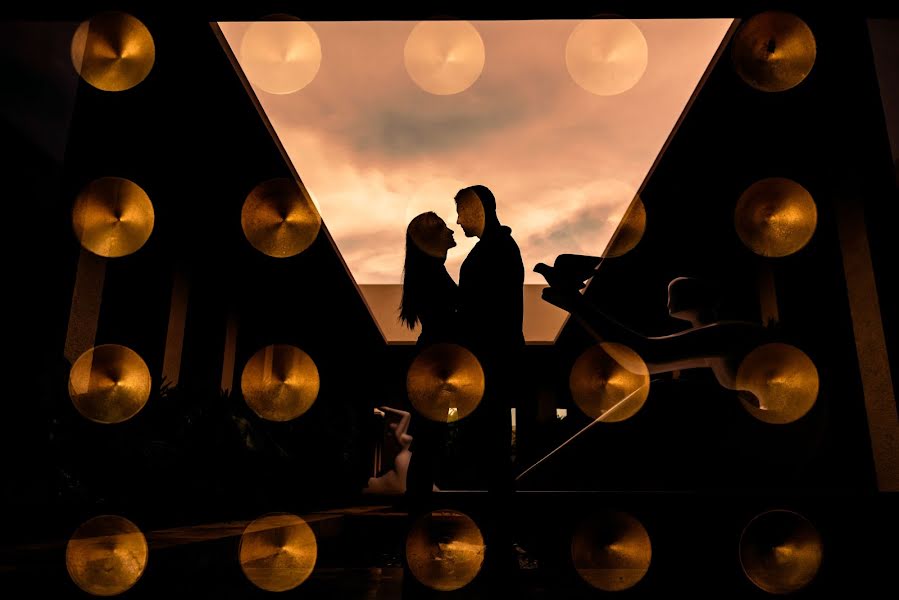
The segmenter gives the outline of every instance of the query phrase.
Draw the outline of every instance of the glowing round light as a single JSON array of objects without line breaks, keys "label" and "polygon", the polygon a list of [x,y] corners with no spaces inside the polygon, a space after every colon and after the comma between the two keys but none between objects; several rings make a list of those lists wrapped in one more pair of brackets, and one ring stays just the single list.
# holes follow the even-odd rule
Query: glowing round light
[{"label": "glowing round light", "polygon": [[111,596],[123,593],[135,585],[142,575],[148,562],[148,547],[145,537],[137,526],[129,520],[119,516],[104,515],[92,518],[81,525],[70,538],[66,548],[66,566],[70,576],[76,585],[89,594],[100,596]]},{"label": "glowing round light", "polygon": [[740,197],[736,206],[734,220],[737,233],[743,243],[754,252],[762,256],[771,257],[783,257],[797,252],[809,242],[815,231],[817,223],[817,211],[815,202],[809,192],[799,184],[787,178],[767,178],[754,183]]},{"label": "glowing round light", "polygon": [[254,22],[245,33],[240,46],[238,60],[247,77],[254,86],[268,93],[282,95],[294,93],[302,89],[312,82],[320,68],[322,56],[321,44],[315,30],[306,22],[290,20]]},{"label": "glowing round light", "polygon": [[82,246],[97,255],[109,258],[121,257],[135,252],[143,246],[151,235],[155,222],[155,215],[152,203],[144,190],[129,180],[116,177],[103,177],[89,183],[78,195],[73,206],[72,221],[75,234]]},{"label": "glowing round light", "polygon": [[75,362],[71,368],[68,387],[70,397],[76,409],[86,418],[99,423],[110,424],[123,422],[131,418],[141,410],[149,399],[151,388],[151,377],[147,366],[138,354],[124,346],[108,344],[95,347],[83,353]]},{"label": "glowing round light", "polygon": [[425,91],[437,95],[449,95],[459,93],[467,89],[479,78],[485,63],[485,50],[482,38],[475,27],[471,23],[464,21],[426,21],[417,24],[409,35],[404,48],[404,58],[406,70],[414,82]]},{"label": "glowing round light", "polygon": [[449,510],[429,512],[418,519],[408,534],[405,550],[409,568],[416,579],[429,588],[440,591],[450,591],[462,588],[475,578],[483,564],[486,548],[482,534],[474,521],[468,516],[458,512]]},{"label": "glowing round light", "polygon": [[774,424],[783,424],[796,421],[807,413],[815,403],[819,392],[819,381],[817,369],[811,359],[800,350],[788,344],[770,343],[756,348],[743,359],[738,369],[736,385],[738,390],[744,390],[753,394],[759,405],[741,398],[744,408],[756,418],[764,422]]},{"label": "glowing round light", "polygon": [[638,195],[628,207],[618,225],[602,257],[613,258],[622,256],[635,248],[642,238],[646,228],[646,209],[641,199]]},{"label": "glowing round light", "polygon": [[316,239],[321,227],[321,217],[311,200],[302,191],[296,182],[287,178],[276,178],[262,183],[255,187],[245,200],[241,214],[241,225],[247,239],[257,250],[271,257],[282,258],[294,256],[306,250]]},{"label": "glowing round light", "polygon": [[580,355],[573,366],[568,380],[574,401],[585,414],[595,419],[603,416],[603,421],[614,422],[626,420],[638,412],[645,402],[649,393],[649,373],[646,365],[639,355],[626,346],[616,343],[604,342],[589,348]]},{"label": "glowing round light", "polygon": [[464,418],[476,409],[482,399],[485,387],[485,379],[484,372],[478,360],[471,352],[459,345],[447,343],[442,343],[426,347],[415,359],[407,372],[407,395],[418,413],[433,421],[448,422],[452,413],[452,420]]},{"label": "glowing round light", "polygon": [[592,587],[609,592],[621,591],[633,587],[647,574],[650,565],[652,553],[650,537],[640,521],[630,515],[623,513],[602,513],[594,516],[580,524],[572,538],[571,549],[572,560],[577,573]]},{"label": "glowing round light", "polygon": [[735,35],[732,48],[732,59],[737,73],[747,84],[760,91],[775,92],[787,90],[801,83],[811,71],[816,59],[816,44],[814,36],[806,23],[792,14],[779,11],[769,11],[754,16],[743,23]]},{"label": "glowing round light", "polygon": [[265,516],[255,520],[248,525],[241,536],[239,548],[239,561],[242,571],[253,584],[264,590],[274,592],[286,591],[297,587],[307,579],[314,569],[317,558],[317,542],[314,533],[308,524],[300,517],[290,514],[277,514]]},{"label": "glowing round light", "polygon": [[788,510],[772,510],[756,516],[746,527],[741,536],[739,550],[740,563],[746,576],[757,586],[768,593],[783,594],[795,592],[807,586],[815,578],[823,558],[823,542],[816,528],[803,516]]},{"label": "glowing round light", "polygon": [[99,14],[80,24],[73,36],[70,53],[74,68],[84,80],[96,88],[105,91],[122,91],[130,89],[144,80],[152,69],[155,59],[155,45],[151,34],[141,21],[130,15],[122,12],[111,11]]},{"label": "glowing round light", "polygon": [[265,347],[254,354],[244,368],[241,379],[241,390],[249,407],[259,416],[270,421],[289,421],[302,415],[312,406],[316,399],[320,388],[319,372],[312,358],[300,349],[293,346],[280,344]]},{"label": "glowing round light", "polygon": [[623,93],[631,89],[640,81],[647,67],[648,61],[648,45],[642,32],[632,21],[623,19],[596,19],[580,22],[570,35],[566,45],[565,58],[569,74],[578,85],[596,95],[611,96]]}]

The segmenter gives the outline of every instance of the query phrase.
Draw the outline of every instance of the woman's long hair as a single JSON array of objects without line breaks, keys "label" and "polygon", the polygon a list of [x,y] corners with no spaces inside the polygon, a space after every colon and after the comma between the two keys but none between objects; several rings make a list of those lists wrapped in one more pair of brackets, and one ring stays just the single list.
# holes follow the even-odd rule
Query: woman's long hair
[{"label": "woman's long hair", "polygon": [[417,216],[412,220],[407,228],[405,258],[403,273],[403,281],[402,296],[399,312],[400,321],[410,329],[414,329],[419,322],[423,302],[430,296],[429,291],[433,291],[435,284],[439,279],[434,276],[443,266],[442,259],[430,255],[420,248],[420,243],[415,242],[415,237],[425,237],[437,226],[441,223],[440,217],[433,212],[426,212]]}]

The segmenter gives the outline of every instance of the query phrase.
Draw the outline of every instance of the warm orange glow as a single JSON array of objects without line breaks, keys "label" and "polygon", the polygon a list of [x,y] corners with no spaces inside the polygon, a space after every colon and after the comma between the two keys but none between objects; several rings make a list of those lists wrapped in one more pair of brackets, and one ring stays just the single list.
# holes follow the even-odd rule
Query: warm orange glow
[{"label": "warm orange glow", "polygon": [[816,44],[814,36],[807,24],[795,15],[780,11],[768,11],[752,17],[744,22],[734,37],[732,56],[736,71],[747,84],[761,91],[776,92],[788,90],[802,82],[812,70],[816,57]]},{"label": "warm orange glow", "polygon": [[321,226],[321,218],[311,201],[295,181],[287,178],[276,178],[257,185],[246,198],[241,213],[241,225],[247,240],[258,250],[264,254],[277,258],[284,258],[294,256],[305,250],[315,241]]},{"label": "warm orange glow", "polygon": [[483,41],[477,30],[471,23],[464,21],[428,21],[417,24],[408,37],[404,49],[404,60],[406,69],[414,82],[425,91],[438,95],[450,95],[463,92],[473,84],[481,74],[485,61],[485,50]]},{"label": "warm orange glow", "polygon": [[596,19],[584,21],[577,25],[568,40],[565,52],[565,57],[568,70],[573,80],[587,91],[602,96],[612,96],[624,93],[632,88],[640,81],[647,68],[649,52],[647,41],[640,29],[633,21],[622,19]]},{"label": "warm orange glow", "polygon": [[569,383],[573,399],[583,413],[595,419],[600,419],[605,422],[616,422],[626,420],[638,412],[649,396],[649,372],[647,366],[638,354],[626,346],[616,343],[604,342],[587,349],[575,362],[570,373]]},{"label": "warm orange glow", "polygon": [[127,13],[111,11],[99,14],[80,24],[73,36],[71,47],[71,59],[75,69],[86,82],[103,91],[122,91],[130,89],[144,80],[150,72],[155,62],[155,46],[152,36],[142,22]]},{"label": "warm orange glow", "polygon": [[744,407],[751,415],[764,422],[774,424],[783,424],[795,421],[805,415],[815,404],[819,390],[819,379],[817,370],[813,362],[805,353],[791,345],[779,343],[770,343],[759,347],[748,354],[740,364],[737,374],[737,389],[750,391],[758,400],[759,407],[745,400],[741,400]]},{"label": "warm orange glow", "polygon": [[[486,184],[495,194],[500,222],[509,226],[522,252],[526,284],[546,285],[532,267],[541,262],[551,265],[562,252],[601,256],[728,30],[732,19],[634,20],[651,51],[642,79],[626,93],[608,97],[589,93],[572,81],[565,60],[566,44],[581,20],[472,21],[484,45],[486,60],[476,83],[453,95],[425,94],[406,70],[405,45],[417,22],[315,22],[325,61],[312,83],[289,97],[260,93],[259,102],[315,204],[339,252],[388,341],[416,339],[397,324],[397,304],[384,287],[401,284],[406,228],[415,215],[432,210],[455,230],[457,245],[448,252],[446,267],[457,281],[460,265],[477,240],[463,236],[458,225],[454,197],[459,190],[474,184]],[[525,303],[524,328],[527,342],[554,342],[566,314],[538,299]],[[249,23],[218,23],[230,48],[238,48]]]},{"label": "warm orange glow", "polygon": [[99,423],[110,424],[119,423],[130,419],[142,409],[148,400],[151,392],[151,376],[145,362],[137,353],[127,347],[111,344],[105,344],[90,349],[82,354],[75,362],[70,371],[68,390],[71,399],[76,409],[86,418]]},{"label": "warm orange glow", "polygon": [[67,544],[65,560],[69,575],[78,587],[90,594],[100,596],[110,596],[120,594],[134,586],[145,570],[148,560],[148,546],[144,535],[134,523],[120,516],[102,515],[91,519],[82,524],[74,533]]},{"label": "warm orange glow", "polygon": [[73,205],[72,218],[74,232],[83,247],[99,256],[115,258],[134,253],[144,245],[151,235],[155,222],[155,214],[152,203],[144,190],[132,181],[117,177],[102,177],[91,182],[78,194]]},{"label": "warm orange glow", "polygon": [[482,399],[485,387],[484,372],[478,360],[470,351],[459,345],[443,343],[426,347],[415,359],[407,372],[407,391],[409,399],[418,413],[432,421],[445,422],[464,418],[475,410]]},{"label": "warm orange glow", "polygon": [[[647,217],[645,207],[640,197],[638,195],[625,210],[623,215],[619,219],[617,228],[604,252],[602,257],[611,258],[620,257],[634,249],[638,244],[645,233]],[[613,215],[610,220],[614,219]]]},{"label": "warm orange glow", "polygon": [[247,76],[255,87],[272,94],[285,95],[294,93],[305,87],[314,79],[320,68],[322,52],[318,36],[310,24],[300,21],[289,20],[285,21],[268,21],[253,23],[244,34],[240,45],[239,60]]},{"label": "warm orange glow", "polygon": [[629,589],[643,579],[650,567],[652,552],[650,537],[641,522],[627,513],[602,513],[593,516],[580,524],[574,533],[571,545],[572,561],[577,572],[587,583],[598,589],[609,592],[615,592]]},{"label": "warm orange glow", "polygon": [[262,517],[251,522],[242,534],[239,549],[239,560],[241,568],[248,579],[256,586],[266,591],[279,592],[293,589],[305,581],[313,571],[317,558],[317,540],[310,526],[300,517],[290,514],[276,514]]},{"label": "warm orange glow", "polygon": [[460,589],[472,581],[477,575],[483,563],[486,549],[483,537],[476,523],[464,513],[448,510],[442,510],[428,513],[419,518],[408,534],[405,550],[409,569],[418,581],[430,588],[444,592]]},{"label": "warm orange glow", "polygon": [[273,421],[288,421],[300,416],[310,408],[317,398],[320,386],[319,372],[312,358],[302,350],[291,345],[275,344],[261,349],[252,356],[244,368],[241,379],[241,389],[248,406],[262,418]]},{"label": "warm orange glow", "polygon": [[798,591],[811,583],[820,568],[823,558],[823,542],[816,528],[803,516],[788,510],[772,510],[756,516],[746,527],[741,536],[739,550],[740,562],[745,574],[757,586],[770,594],[786,594]]},{"label": "warm orange glow", "polygon": [[780,257],[792,254],[800,250],[811,240],[817,226],[817,207],[810,193],[798,183],[786,178],[767,178],[756,182],[745,191],[738,200],[735,211],[735,227],[738,235],[745,245],[759,255],[770,257]]}]

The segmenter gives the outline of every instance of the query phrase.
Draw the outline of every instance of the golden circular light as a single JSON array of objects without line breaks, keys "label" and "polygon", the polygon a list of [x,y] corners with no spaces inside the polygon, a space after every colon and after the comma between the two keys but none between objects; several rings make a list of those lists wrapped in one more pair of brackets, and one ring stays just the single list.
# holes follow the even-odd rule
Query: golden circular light
[{"label": "golden circular light", "polygon": [[744,390],[753,394],[760,406],[741,398],[742,405],[752,416],[764,422],[774,424],[783,424],[795,421],[807,413],[816,402],[819,389],[819,381],[817,369],[809,357],[800,350],[788,344],[770,343],[756,348],[745,357],[738,368],[736,385],[738,390]]},{"label": "golden circular light", "polygon": [[814,36],[805,22],[792,14],[779,11],[769,11],[754,16],[743,23],[733,39],[732,58],[737,73],[747,84],[760,91],[775,92],[787,90],[801,83],[812,70],[816,57],[816,44]]},{"label": "golden circular light", "polygon": [[239,548],[239,563],[246,577],[256,586],[266,591],[279,592],[289,590],[298,586],[308,578],[314,569],[317,557],[317,541],[314,533],[308,524],[301,518],[292,514],[275,514],[262,517],[251,522],[246,528],[241,536]]},{"label": "golden circular light", "polygon": [[648,47],[645,37],[634,22],[624,19],[595,19],[583,21],[576,26],[570,35],[566,45],[565,58],[568,71],[573,80],[584,89],[596,95],[611,96],[626,92],[636,85],[642,77],[648,65]]},{"label": "golden circular light", "polygon": [[302,350],[293,346],[276,344],[261,349],[252,356],[245,366],[241,378],[241,389],[247,404],[257,415],[264,419],[281,422],[291,420],[304,414],[315,402],[320,388],[319,372],[312,358]]},{"label": "golden circular light", "polygon": [[575,531],[571,541],[571,559],[578,574],[590,585],[606,592],[619,592],[635,586],[647,573],[652,556],[652,544],[642,523],[630,515],[623,513],[599,513],[582,522]]},{"label": "golden circular light", "polygon": [[247,239],[257,250],[271,257],[280,258],[295,256],[309,247],[317,238],[321,225],[321,218],[313,203],[302,191],[296,182],[287,178],[276,178],[262,183],[255,187],[245,200],[241,215],[241,225]]},{"label": "golden circular light", "polygon": [[141,577],[146,567],[148,559],[148,547],[145,537],[137,526],[127,519],[119,516],[105,515],[92,518],[79,526],[68,542],[66,549],[66,565],[69,575],[77,586],[89,594],[100,596],[110,596],[120,594],[131,588]]},{"label": "golden circular light", "polygon": [[768,593],[785,594],[797,591],[811,583],[818,571],[823,558],[823,542],[816,528],[804,517],[794,512],[785,510],[772,510],[756,516],[745,528],[740,538],[739,557],[744,573],[757,586]]},{"label": "golden circular light", "polygon": [[646,227],[646,215],[645,206],[638,195],[628,207],[613,235],[603,257],[608,258],[620,257],[635,248],[642,238]]},{"label": "golden circular light", "polygon": [[482,38],[475,27],[467,21],[425,21],[417,24],[408,36],[404,48],[404,58],[406,70],[414,82],[425,91],[437,95],[450,95],[459,93],[467,89],[479,78],[485,63],[485,50]]},{"label": "golden circular light", "polygon": [[405,550],[408,565],[410,570],[417,580],[429,588],[440,591],[451,591],[459,589],[471,582],[477,575],[483,563],[486,548],[483,537],[476,523],[468,516],[459,512],[450,510],[432,511],[421,516],[413,525],[407,537]]},{"label": "golden circular light", "polygon": [[239,52],[239,62],[247,77],[254,86],[268,93],[282,95],[297,92],[312,82],[320,68],[322,56],[320,41],[315,31],[308,23],[296,20],[272,20],[256,22],[249,26],[243,37]]},{"label": "golden circular light", "polygon": [[148,368],[139,355],[130,349],[119,345],[108,344],[94,347],[83,353],[74,363],[70,372],[68,389],[70,397],[75,407],[85,418],[99,423],[108,424],[118,423],[128,420],[141,410],[149,399],[152,381]]},{"label": "golden circular light", "polygon": [[617,343],[603,342],[589,348],[580,355],[573,365],[569,379],[569,384],[574,401],[585,414],[595,419],[601,417],[607,422],[616,422],[626,420],[638,412],[645,402],[649,393],[649,371],[641,357],[628,347]]},{"label": "golden circular light", "polygon": [[117,177],[102,177],[91,182],[80,192],[74,203],[72,215],[73,229],[78,240],[84,248],[100,256],[110,258],[121,257],[135,252],[145,244],[152,232],[156,220],[152,203],[144,190],[130,180]]},{"label": "golden circular light", "polygon": [[817,223],[817,211],[815,203],[808,191],[796,182],[785,178],[767,178],[759,181],[747,188],[738,200],[735,211],[735,227],[738,235],[745,245],[757,254],[768,257],[783,257],[794,253],[801,249],[809,242],[815,231]]},{"label": "golden circular light", "polygon": [[476,357],[468,350],[456,344],[440,343],[425,348],[414,360],[407,373],[407,395],[418,413],[433,421],[448,422],[451,408],[456,408],[453,420],[464,418],[475,410],[482,399],[485,387],[484,371]]},{"label": "golden circular light", "polygon": [[74,68],[84,80],[94,87],[104,91],[122,91],[132,88],[144,80],[152,69],[155,59],[155,45],[151,34],[141,21],[123,12],[111,11],[101,13],[80,24],[73,36],[70,52]]}]

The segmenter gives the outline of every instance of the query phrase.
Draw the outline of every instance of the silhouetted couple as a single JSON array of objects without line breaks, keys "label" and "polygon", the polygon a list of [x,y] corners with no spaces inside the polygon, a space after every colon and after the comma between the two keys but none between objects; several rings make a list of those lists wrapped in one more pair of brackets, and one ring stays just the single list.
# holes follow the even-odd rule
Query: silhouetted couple
[{"label": "silhouetted couple", "polygon": [[[516,368],[520,363],[524,342],[522,330],[524,269],[519,248],[511,235],[511,229],[499,223],[494,195],[485,186],[477,185],[460,190],[455,197],[457,220],[466,236],[480,238],[462,264],[458,287],[447,272],[444,264],[449,250],[456,245],[452,231],[433,211],[414,217],[407,230],[406,250],[400,318],[409,327],[422,326],[417,344],[420,348],[440,342],[456,343],[471,351],[480,362],[485,374],[485,394],[474,415],[485,425],[480,457],[486,466],[489,497],[486,568],[491,579],[502,578],[510,565],[511,542],[508,519],[513,481],[510,462],[511,408],[518,386]],[[429,504],[436,462],[443,451],[445,425],[419,417],[412,425],[412,455],[407,484],[407,494],[413,513]]]}]

